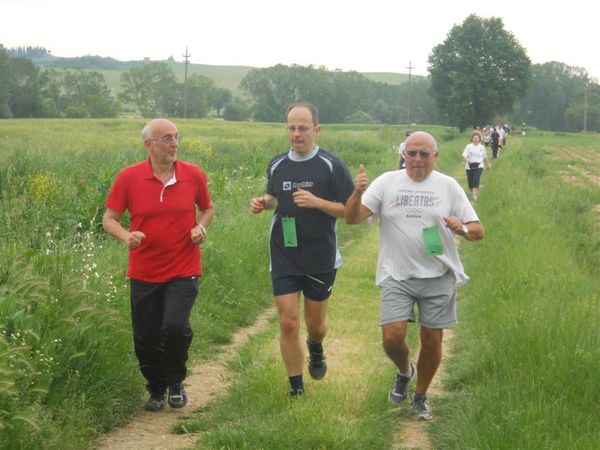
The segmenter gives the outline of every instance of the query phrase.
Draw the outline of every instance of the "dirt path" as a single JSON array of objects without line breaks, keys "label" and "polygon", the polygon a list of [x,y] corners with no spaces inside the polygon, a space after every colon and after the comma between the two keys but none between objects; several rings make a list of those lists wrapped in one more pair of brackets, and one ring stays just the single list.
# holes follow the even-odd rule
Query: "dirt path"
[{"label": "dirt path", "polygon": [[[394,443],[391,449],[398,450],[411,449],[432,450],[433,448],[429,435],[426,428],[428,422],[413,420],[411,415],[410,419],[402,420],[399,424],[394,436]],[[428,396],[431,400],[432,408],[435,408],[435,399],[441,397],[446,394],[442,381],[445,376],[445,362],[451,355],[451,341],[453,337],[453,333],[452,329],[445,329],[443,339],[443,357],[439,368],[428,390]],[[418,355],[419,348],[411,349],[412,355]],[[411,405],[402,405],[404,409]],[[435,409],[433,409],[434,413],[434,421],[435,419]]]},{"label": "dirt path", "polygon": [[223,347],[218,357],[214,360],[195,365],[189,368],[189,373],[184,384],[189,395],[189,402],[186,408],[178,410],[166,407],[164,411],[156,413],[142,412],[124,427],[102,436],[97,443],[99,450],[173,450],[192,446],[197,438],[195,434],[175,434],[171,432],[172,427],[181,419],[193,411],[209,402],[226,391],[230,383],[230,372],[225,365],[252,336],[266,329],[270,321],[276,314],[275,308],[271,307],[259,316],[252,326],[239,330],[232,338],[232,343]]}]

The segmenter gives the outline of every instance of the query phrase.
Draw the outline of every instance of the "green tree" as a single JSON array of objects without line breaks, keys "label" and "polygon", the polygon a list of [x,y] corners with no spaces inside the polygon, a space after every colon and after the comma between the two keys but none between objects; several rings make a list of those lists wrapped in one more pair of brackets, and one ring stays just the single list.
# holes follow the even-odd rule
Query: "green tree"
[{"label": "green tree", "polygon": [[528,93],[519,103],[519,107],[513,116],[517,123],[526,122],[540,129],[562,131],[581,131],[584,127],[584,110],[587,105],[587,121],[589,130],[598,130],[599,126],[597,111],[600,106],[598,102],[600,86],[597,81],[592,80],[584,69],[553,61],[532,66],[532,83]]},{"label": "green tree", "polygon": [[231,91],[227,89],[223,88],[218,88],[216,93],[214,105],[213,105],[216,110],[218,117],[221,117],[222,112],[226,105],[232,101],[233,96]]},{"label": "green tree", "polygon": [[[211,108],[216,103],[217,91],[215,86],[215,82],[211,79],[198,74],[194,74],[189,77],[187,81],[187,115],[191,118],[201,118],[206,116]],[[183,116],[183,106],[177,110],[177,116]],[[180,98],[183,99],[183,93]]]},{"label": "green tree", "polygon": [[178,106],[181,102],[181,92],[173,72],[166,63],[154,62],[144,66],[131,68],[121,74],[122,91],[119,97],[123,102],[130,103],[136,106],[141,114],[145,117],[155,117],[161,115],[167,116],[177,110]]},{"label": "green tree", "polygon": [[40,76],[42,89],[41,90],[42,102],[40,110],[40,117],[57,117],[61,116],[59,109],[59,105],[61,101],[61,92],[62,88],[61,85],[62,81],[56,69],[46,69],[41,71]]},{"label": "green tree", "polygon": [[66,117],[91,117],[95,118],[104,117],[115,117],[118,110],[118,104],[111,96],[110,91],[106,84],[104,76],[100,72],[91,71],[77,70],[73,71],[67,70],[61,83],[62,91],[61,99],[62,111]]},{"label": "green tree", "polygon": [[0,43],[0,118],[8,118],[12,117],[12,113],[10,110],[9,103],[12,81],[10,62],[10,58],[5,48]]},{"label": "green tree", "polygon": [[10,96],[8,104],[13,117],[40,117],[42,101],[41,90],[40,69],[33,64],[28,58],[10,58],[10,71],[12,80]]},{"label": "green tree", "polygon": [[443,43],[434,48],[429,58],[431,85],[431,91],[439,110],[451,125],[457,126],[461,130],[490,122],[494,117],[512,111],[515,100],[526,93],[531,77],[531,63],[524,49],[512,34],[505,30],[502,19],[498,18],[485,19],[471,14],[461,25],[454,26]]},{"label": "green tree", "polygon": [[283,114],[285,107],[296,100],[296,93],[290,72],[292,68],[280,64],[270,68],[262,69],[254,69],[249,71],[240,84],[241,88],[248,92],[253,100],[253,115],[256,120],[264,122],[277,122],[282,120]]},{"label": "green tree", "polygon": [[248,120],[251,116],[251,112],[250,107],[244,100],[237,96],[225,106],[223,115],[226,120],[235,121],[243,121]]},{"label": "green tree", "polygon": [[378,92],[376,85],[381,84],[369,80],[363,75],[356,72],[328,71],[324,67],[304,66],[292,66],[279,65],[269,68],[251,70],[241,82],[241,87],[251,96],[255,120],[275,122],[283,120],[286,107],[295,101],[306,101],[315,104],[320,112],[320,120],[325,123],[343,122],[347,116],[359,110],[365,111],[377,99],[372,97],[374,93]]}]

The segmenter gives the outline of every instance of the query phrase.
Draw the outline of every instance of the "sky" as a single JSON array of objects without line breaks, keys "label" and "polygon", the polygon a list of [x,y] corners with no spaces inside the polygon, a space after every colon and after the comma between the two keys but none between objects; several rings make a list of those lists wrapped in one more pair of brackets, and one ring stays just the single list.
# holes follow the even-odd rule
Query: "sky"
[{"label": "sky", "polygon": [[592,77],[600,80],[599,31],[596,12],[591,9],[595,2],[588,0],[569,0],[555,7],[553,3],[528,0],[504,0],[493,2],[477,0],[417,0],[410,2],[399,0],[311,0],[291,2],[283,0],[144,0],[0,0],[0,43],[7,48],[22,46],[40,46],[61,57],[96,55],[124,60],[165,60],[171,56],[181,62],[187,46],[191,64],[269,67],[278,64],[312,65],[347,71],[408,73],[428,75],[427,60],[433,48],[443,42],[454,25],[460,25],[471,13],[485,18],[502,17],[505,30],[513,34],[535,64],[554,61],[585,68]]}]

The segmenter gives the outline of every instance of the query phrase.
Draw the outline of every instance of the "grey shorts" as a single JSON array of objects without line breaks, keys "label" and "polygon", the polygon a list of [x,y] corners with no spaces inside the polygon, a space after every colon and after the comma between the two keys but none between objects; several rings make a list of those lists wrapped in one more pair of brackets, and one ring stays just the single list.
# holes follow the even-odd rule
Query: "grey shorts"
[{"label": "grey shorts", "polygon": [[440,277],[419,279],[415,278],[399,281],[395,280],[391,277],[386,279],[379,285],[381,297],[381,325],[403,321],[415,322],[416,318],[414,309],[415,303],[418,307],[418,313],[419,323],[423,326],[434,329],[446,328],[457,324],[455,276],[450,270]]}]

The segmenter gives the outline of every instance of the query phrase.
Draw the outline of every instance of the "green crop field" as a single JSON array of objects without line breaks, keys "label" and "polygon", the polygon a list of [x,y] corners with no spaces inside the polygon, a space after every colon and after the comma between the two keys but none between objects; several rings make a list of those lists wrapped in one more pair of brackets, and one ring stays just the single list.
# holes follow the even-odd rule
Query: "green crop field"
[{"label": "green crop field", "polygon": [[[596,134],[532,133],[513,137],[492,170],[484,174],[477,210],[487,231],[483,242],[463,244],[461,251],[470,282],[459,291],[459,320],[445,381],[448,394],[433,400],[435,419],[426,429],[436,448],[563,448],[594,449],[600,439],[597,417],[600,365],[600,249],[599,204],[600,142]],[[124,424],[139,412],[144,391],[134,355],[130,329],[125,247],[105,234],[100,225],[106,194],[118,170],[145,157],[140,135],[144,120],[13,120],[0,122],[0,371],[0,449],[91,449],[99,434]],[[331,308],[332,361],[337,362],[324,382],[309,382],[306,397],[292,404],[287,398],[281,359],[277,353],[275,323],[249,342],[231,367],[237,376],[228,393],[177,426],[180,432],[199,432],[197,448],[391,448],[396,428],[413,419],[405,411],[389,408],[386,395],[393,379],[393,369],[380,347],[377,288],[373,285],[377,228],[366,224],[352,227],[338,224],[346,267],[341,268]],[[232,123],[216,120],[180,120],[176,123],[183,137],[178,157],[198,164],[207,174],[217,214],[203,250],[205,274],[191,321],[195,332],[191,360],[211,360],[238,328],[248,325],[271,303],[267,242],[270,214],[250,215],[248,199],[264,192],[266,164],[272,155],[288,148],[283,124]],[[341,157],[354,173],[361,162],[373,177],[393,167],[405,128],[392,126],[324,125],[318,143]],[[469,136],[444,127],[426,127],[437,138],[440,149],[438,168],[466,184],[460,156]]]}]

